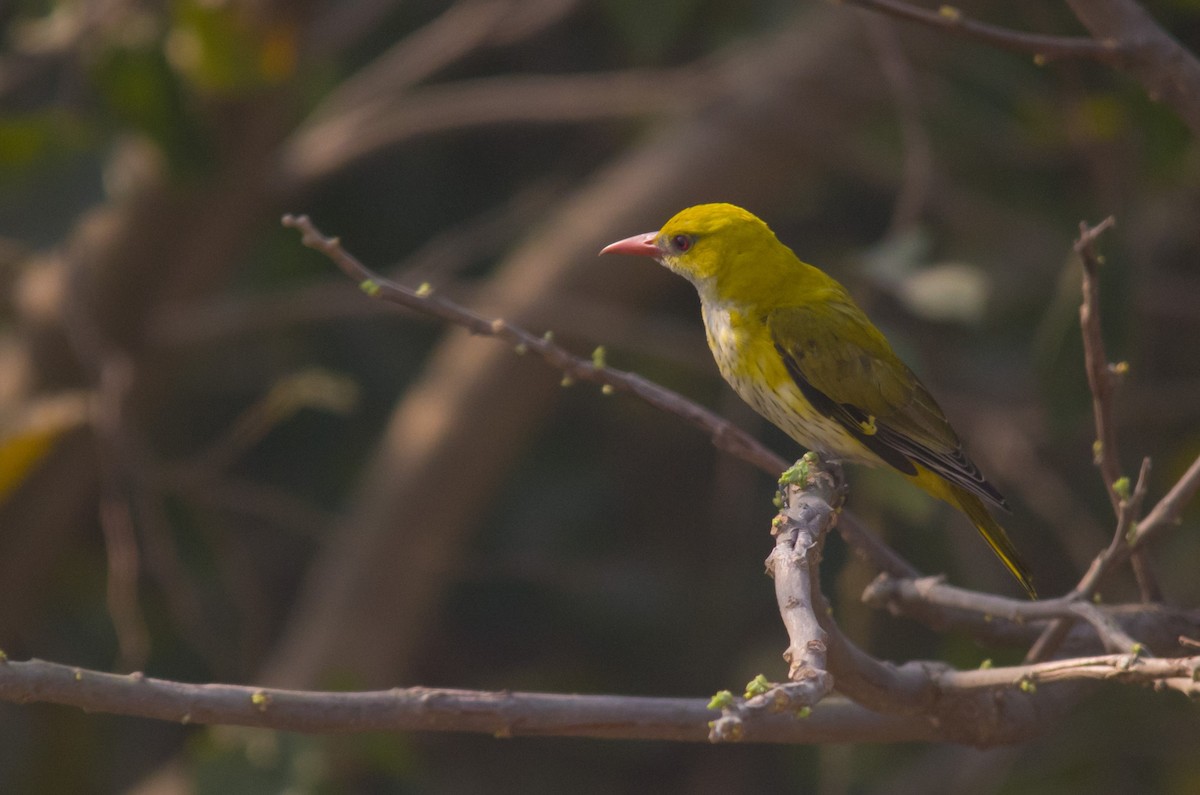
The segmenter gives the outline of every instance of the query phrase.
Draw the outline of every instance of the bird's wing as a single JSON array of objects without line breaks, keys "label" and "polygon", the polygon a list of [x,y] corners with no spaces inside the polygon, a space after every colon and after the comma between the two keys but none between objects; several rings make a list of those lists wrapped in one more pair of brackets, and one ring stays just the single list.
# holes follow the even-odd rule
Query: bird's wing
[{"label": "bird's wing", "polygon": [[914,462],[1000,507],[1008,507],[1003,497],[991,486],[964,452],[961,443],[934,399],[892,350],[888,342],[855,305],[826,300],[810,306],[779,308],[769,313],[765,321],[790,376],[816,410],[838,422],[861,443],[892,466],[908,475],[917,475]]}]

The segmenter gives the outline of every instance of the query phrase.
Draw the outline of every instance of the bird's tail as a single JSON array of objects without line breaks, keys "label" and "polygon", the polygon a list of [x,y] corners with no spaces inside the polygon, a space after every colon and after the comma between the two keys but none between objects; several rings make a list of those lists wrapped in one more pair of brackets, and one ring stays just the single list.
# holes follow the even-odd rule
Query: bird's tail
[{"label": "bird's tail", "polygon": [[919,468],[919,475],[909,478],[929,493],[959,509],[970,519],[988,545],[1008,570],[1023,587],[1031,599],[1037,599],[1037,594],[1027,567],[1002,527],[997,523],[979,497],[924,468]]}]

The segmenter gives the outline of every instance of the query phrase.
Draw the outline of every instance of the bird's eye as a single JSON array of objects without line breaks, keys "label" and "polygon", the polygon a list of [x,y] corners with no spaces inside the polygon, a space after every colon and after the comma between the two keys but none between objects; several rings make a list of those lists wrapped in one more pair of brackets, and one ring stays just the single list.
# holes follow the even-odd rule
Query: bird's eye
[{"label": "bird's eye", "polygon": [[694,241],[690,236],[681,234],[671,238],[671,245],[677,252],[682,253],[688,251],[692,246]]}]

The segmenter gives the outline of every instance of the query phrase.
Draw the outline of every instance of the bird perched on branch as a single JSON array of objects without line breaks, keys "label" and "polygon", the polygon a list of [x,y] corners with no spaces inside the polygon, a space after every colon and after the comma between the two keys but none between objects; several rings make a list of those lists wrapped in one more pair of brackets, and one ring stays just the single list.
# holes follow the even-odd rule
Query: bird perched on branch
[{"label": "bird perched on branch", "polygon": [[747,403],[804,447],[833,457],[874,466],[889,465],[920,488],[963,512],[1031,598],[1037,598],[1028,570],[1004,531],[989,513],[985,503],[1006,509],[1006,501],[965,454],[961,443],[938,404],[838,281],[796,257],[757,216],[731,204],[705,204],[682,210],[659,230],[614,242],[601,251],[648,256],[692,282],[699,294],[708,342],[722,375]]}]

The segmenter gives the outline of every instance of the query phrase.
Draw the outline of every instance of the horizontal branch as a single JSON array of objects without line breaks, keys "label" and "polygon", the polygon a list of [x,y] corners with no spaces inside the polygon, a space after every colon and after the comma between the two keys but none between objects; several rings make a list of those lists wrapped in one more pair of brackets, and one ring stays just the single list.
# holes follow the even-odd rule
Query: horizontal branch
[{"label": "horizontal branch", "polygon": [[1125,62],[1129,56],[1129,48],[1116,40],[1108,39],[1098,41],[1087,37],[1069,37],[1028,33],[1004,28],[973,20],[952,6],[944,5],[935,11],[897,0],[842,0],[847,4],[945,31],[1004,50],[1031,55],[1041,61],[1061,59],[1089,59],[1116,65]]},{"label": "horizontal branch", "polygon": [[1196,135],[1200,135],[1200,59],[1173,37],[1135,0],[1066,0],[1079,20],[1090,31],[1091,37],[1068,37],[1025,33],[983,23],[969,18],[954,6],[942,5],[935,11],[898,0],[840,0],[846,4],[914,22],[1001,49],[1032,55],[1037,63],[1060,59],[1089,59],[1121,69],[1139,80],[1150,99],[1169,106]]},{"label": "horizontal branch", "polygon": [[1061,618],[1082,619],[1084,623],[1074,628],[1067,646],[1072,654],[1093,654],[1103,650],[1120,653],[1129,652],[1138,645],[1160,656],[1185,653],[1178,640],[1180,636],[1200,636],[1200,611],[1161,605],[1096,605],[1089,599],[1067,596],[1034,602],[973,592],[947,584],[940,577],[900,578],[883,573],[868,586],[862,597],[866,604],[919,622],[937,632],[959,631],[985,642],[1021,646],[1032,642],[1050,621]]},{"label": "horizontal branch", "polygon": [[570,75],[511,75],[470,79],[413,90],[398,96],[382,96],[316,120],[300,128],[283,146],[280,161],[281,174],[288,185],[306,184],[322,178],[374,152],[420,136],[487,125],[514,124],[575,124],[661,114],[666,111],[680,112],[694,106],[717,81],[704,64],[661,70],[638,70]]},{"label": "horizontal branch", "polygon": [[1016,685],[1025,692],[1036,692],[1037,685],[1068,682],[1097,681],[1114,681],[1129,684],[1151,685],[1177,690],[1189,696],[1200,696],[1200,657],[1170,658],[1147,657],[1134,653],[1126,653],[1059,660],[1001,668],[990,668],[968,671],[951,671],[940,674],[939,683],[942,687],[959,688],[966,690]]},{"label": "horizontal branch", "polygon": [[[193,724],[237,725],[310,733],[348,733],[372,731],[433,731],[485,733],[498,737],[549,735],[599,738],[707,742],[710,721],[718,716],[703,699],[581,695],[415,688],[362,692],[313,692],[218,684],[189,684],[147,677],[140,674],[117,675],[36,660],[0,662],[0,700],[16,703],[54,703],[99,712]],[[798,744],[871,741],[886,742],[934,739],[931,729],[919,721],[878,715],[848,701],[830,698],[801,721],[788,714],[761,714],[746,723],[742,741]]]}]

